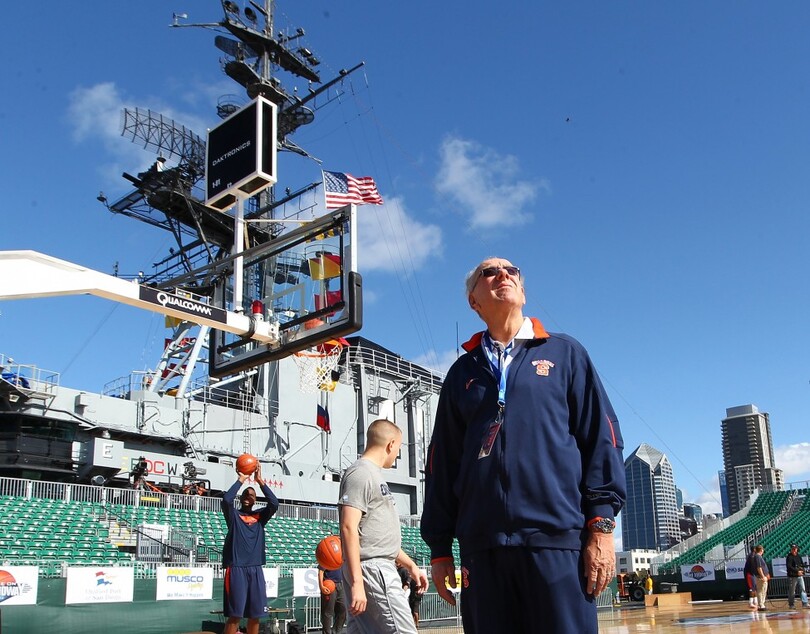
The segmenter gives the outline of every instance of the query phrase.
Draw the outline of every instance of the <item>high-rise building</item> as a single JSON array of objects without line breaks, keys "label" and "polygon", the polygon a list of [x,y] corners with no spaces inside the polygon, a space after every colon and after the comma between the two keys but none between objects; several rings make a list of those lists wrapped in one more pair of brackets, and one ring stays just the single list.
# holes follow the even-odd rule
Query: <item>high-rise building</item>
[{"label": "high-rise building", "polygon": [[650,550],[666,550],[680,540],[679,514],[677,509],[674,479],[671,465],[664,453],[643,442],[625,461],[625,468],[627,487],[627,501],[621,514],[623,550],[645,549]]},{"label": "high-rise building", "polygon": [[695,521],[697,533],[701,533],[703,529],[703,514],[701,506],[693,503],[683,503],[683,513],[684,517]]},{"label": "high-rise building", "polygon": [[732,515],[744,507],[755,490],[782,490],[784,485],[782,470],[775,468],[772,441],[768,413],[760,412],[755,405],[750,404],[726,409],[726,416],[721,423],[723,457],[726,486],[728,491],[729,511]]},{"label": "high-rise building", "polygon": [[721,470],[718,473],[718,479],[721,498],[722,512],[722,517],[727,517],[730,515],[729,504],[728,489],[726,483],[725,471]]}]

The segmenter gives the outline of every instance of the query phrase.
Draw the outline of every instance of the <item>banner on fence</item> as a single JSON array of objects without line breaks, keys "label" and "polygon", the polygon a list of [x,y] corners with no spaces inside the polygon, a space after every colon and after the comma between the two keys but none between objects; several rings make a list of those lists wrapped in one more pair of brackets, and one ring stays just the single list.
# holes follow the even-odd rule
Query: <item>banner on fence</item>
[{"label": "banner on fence", "polygon": [[775,557],[771,559],[772,577],[787,577],[786,557]]},{"label": "banner on fence", "polygon": [[156,600],[210,600],[213,595],[213,568],[197,567],[158,566],[156,570]]},{"label": "banner on fence", "polygon": [[16,605],[35,605],[37,600],[38,582],[38,574],[39,570],[37,566],[1,566],[0,571],[0,607]]},{"label": "banner on fence", "polygon": [[715,581],[715,568],[713,564],[707,563],[701,563],[703,564],[683,565],[681,567],[681,576],[683,582]]},{"label": "banner on fence", "polygon": [[130,567],[103,567],[90,566],[86,567],[68,567],[65,600],[65,604],[123,602],[132,602],[134,592],[134,569]]},{"label": "banner on fence", "polygon": [[279,568],[263,568],[264,577],[265,581],[266,595],[269,598],[277,598],[278,594]]},{"label": "banner on fence", "polygon": [[725,567],[726,575],[726,579],[744,579],[744,572],[745,560],[739,559],[727,560]]},{"label": "banner on fence", "polygon": [[297,597],[302,596],[313,597],[320,596],[320,589],[318,579],[318,572],[317,568],[309,568],[305,569],[293,569],[294,588],[293,595]]}]

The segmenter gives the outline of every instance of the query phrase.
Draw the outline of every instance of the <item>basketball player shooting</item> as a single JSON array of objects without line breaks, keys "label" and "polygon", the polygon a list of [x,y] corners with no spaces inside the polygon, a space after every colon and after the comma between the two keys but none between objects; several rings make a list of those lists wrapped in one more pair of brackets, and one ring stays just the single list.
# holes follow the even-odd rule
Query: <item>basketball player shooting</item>
[{"label": "basketball player shooting", "polygon": [[223,634],[236,634],[242,618],[248,618],[247,634],[259,634],[259,619],[264,616],[267,600],[262,567],[266,564],[265,545],[265,525],[278,509],[279,501],[262,478],[260,465],[257,460],[253,478],[259,486],[268,504],[263,508],[255,511],[256,490],[250,485],[241,492],[239,509],[234,504],[238,492],[251,475],[237,471],[238,479],[223,496],[222,509],[228,529],[224,545],[222,559],[225,570],[223,614],[227,619]]}]

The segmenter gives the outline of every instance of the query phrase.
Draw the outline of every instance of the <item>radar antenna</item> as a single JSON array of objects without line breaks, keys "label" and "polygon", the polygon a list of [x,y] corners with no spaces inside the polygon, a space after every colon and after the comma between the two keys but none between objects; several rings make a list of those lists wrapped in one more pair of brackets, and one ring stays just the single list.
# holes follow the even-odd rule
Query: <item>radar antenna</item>
[{"label": "radar antenna", "polygon": [[132,142],[142,144],[145,149],[154,150],[160,156],[169,155],[179,160],[179,166],[187,176],[190,183],[194,184],[205,176],[205,141],[189,129],[162,115],[149,110],[124,108],[122,136],[129,137]]}]

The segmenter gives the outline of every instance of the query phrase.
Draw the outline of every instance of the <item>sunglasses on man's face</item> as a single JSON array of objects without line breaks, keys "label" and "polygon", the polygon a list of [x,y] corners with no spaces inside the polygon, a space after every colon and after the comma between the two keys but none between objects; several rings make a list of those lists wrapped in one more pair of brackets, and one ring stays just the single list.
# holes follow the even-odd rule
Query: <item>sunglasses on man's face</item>
[{"label": "sunglasses on man's face", "polygon": [[479,277],[494,277],[498,275],[502,269],[504,271],[511,277],[519,277],[520,273],[519,267],[513,266],[504,266],[502,267],[485,267],[480,270]]}]

